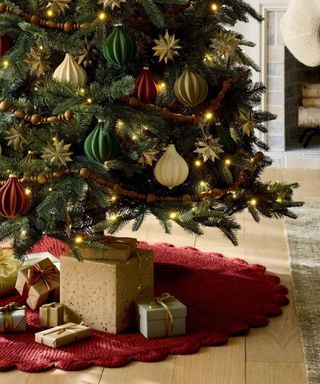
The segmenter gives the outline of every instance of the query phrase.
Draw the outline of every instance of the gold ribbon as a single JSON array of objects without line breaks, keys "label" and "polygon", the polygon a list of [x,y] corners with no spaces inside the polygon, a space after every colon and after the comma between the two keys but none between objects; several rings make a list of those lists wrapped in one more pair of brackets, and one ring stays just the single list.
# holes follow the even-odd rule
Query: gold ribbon
[{"label": "gold ribbon", "polygon": [[10,332],[11,332],[14,330],[13,319],[13,312],[17,310],[23,309],[25,307],[21,307],[18,303],[14,302],[12,302],[1,308],[0,309],[0,313],[4,314],[4,327],[5,331]]},{"label": "gold ribbon", "polygon": [[[78,339],[78,336],[76,331],[71,328],[74,328],[80,326],[78,325],[82,326],[83,324],[83,322],[79,323],[81,324],[76,324],[68,326],[62,326],[57,329],[56,328],[56,327],[45,332],[41,334],[41,344],[43,344],[44,338],[46,336],[53,333],[57,333],[57,337],[65,332],[69,332],[73,333],[75,337],[75,341],[79,340]],[[52,344],[53,346],[56,340],[54,340],[53,339]]]},{"label": "gold ribbon", "polygon": [[13,274],[15,272],[16,272],[21,264],[22,263],[15,259],[14,260],[12,248],[0,248],[0,277],[6,278]]},{"label": "gold ribbon", "polygon": [[161,306],[165,309],[166,313],[165,322],[165,333],[167,337],[169,333],[169,322],[170,324],[170,329],[172,333],[174,329],[174,319],[171,311],[169,308],[166,303],[175,299],[176,298],[169,293],[167,292],[163,294],[159,297],[155,297],[149,304],[149,308],[153,309],[157,308]]}]

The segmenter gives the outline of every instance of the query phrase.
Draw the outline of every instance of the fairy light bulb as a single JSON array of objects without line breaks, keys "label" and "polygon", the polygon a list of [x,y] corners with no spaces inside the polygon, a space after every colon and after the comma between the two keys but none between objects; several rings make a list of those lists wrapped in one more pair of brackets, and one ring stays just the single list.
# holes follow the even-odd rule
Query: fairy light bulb
[{"label": "fairy light bulb", "polygon": [[50,18],[54,17],[54,13],[52,9],[50,8],[46,11],[46,15],[49,19]]},{"label": "fairy light bulb", "polygon": [[214,1],[211,5],[211,9],[213,12],[217,12],[219,8],[219,5],[215,2]]},{"label": "fairy light bulb", "polygon": [[169,218],[173,220],[177,218],[177,213],[175,212],[170,212],[169,214]]},{"label": "fairy light bulb", "polygon": [[80,95],[84,95],[85,93],[85,89],[84,88],[80,88],[79,91]]},{"label": "fairy light bulb", "polygon": [[256,206],[258,202],[257,199],[253,198],[249,201],[249,204],[254,207]]},{"label": "fairy light bulb", "polygon": [[212,120],[214,116],[212,112],[206,112],[204,116],[207,121],[211,121]]},{"label": "fairy light bulb", "polygon": [[225,163],[226,166],[230,166],[232,163],[231,159],[227,159],[226,158]]},{"label": "fairy light bulb", "polygon": [[115,195],[111,197],[111,201],[114,202],[116,202],[118,198],[117,197],[116,195]]},{"label": "fairy light bulb", "polygon": [[3,62],[3,66],[4,68],[8,68],[10,65],[10,64],[9,60],[4,60]]},{"label": "fairy light bulb", "polygon": [[106,12],[102,11],[101,10],[98,14],[98,19],[101,21],[105,21],[107,19],[108,15]]},{"label": "fairy light bulb", "polygon": [[74,239],[74,243],[77,244],[82,244],[84,241],[83,237],[80,235],[76,236]]},{"label": "fairy light bulb", "polygon": [[27,230],[23,229],[22,231],[21,229],[21,234],[22,236],[26,236],[27,232]]},{"label": "fairy light bulb", "polygon": [[199,167],[198,168],[202,166],[202,161],[198,159],[197,160],[196,159],[194,163],[195,167]]},{"label": "fairy light bulb", "polygon": [[201,180],[199,184],[200,186],[201,187],[205,187],[206,186],[206,182],[202,180],[202,182]]},{"label": "fairy light bulb", "polygon": [[27,188],[25,188],[25,194],[29,196],[30,196],[32,192],[31,189]]},{"label": "fairy light bulb", "polygon": [[138,136],[136,134],[132,134],[131,138],[133,141],[137,141],[138,140]]},{"label": "fairy light bulb", "polygon": [[49,187],[48,190],[50,192],[52,192],[53,188],[51,187]]},{"label": "fairy light bulb", "polygon": [[93,102],[93,100],[90,96],[89,99],[88,97],[86,101],[87,103],[88,104],[92,104]]},{"label": "fairy light bulb", "polygon": [[279,196],[276,200],[277,203],[283,203],[283,199]]},{"label": "fairy light bulb", "polygon": [[115,222],[117,219],[118,218],[117,215],[113,214],[115,215],[111,215],[109,219],[111,222]]}]

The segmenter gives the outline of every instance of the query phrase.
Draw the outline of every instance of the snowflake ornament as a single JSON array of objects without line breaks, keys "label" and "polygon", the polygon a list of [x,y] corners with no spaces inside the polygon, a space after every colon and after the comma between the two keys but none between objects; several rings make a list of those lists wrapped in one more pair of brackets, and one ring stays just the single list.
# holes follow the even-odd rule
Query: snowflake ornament
[{"label": "snowflake ornament", "polygon": [[48,2],[47,7],[47,8],[51,8],[52,11],[57,14],[63,13],[63,14],[69,9],[69,5],[71,2],[71,0],[52,0]]},{"label": "snowflake ornament", "polygon": [[115,7],[119,8],[121,7],[121,3],[126,3],[126,0],[99,0],[98,3],[99,4],[103,4],[103,7],[106,8],[108,7],[112,9],[110,10],[114,10]]},{"label": "snowflake ornament", "polygon": [[43,153],[41,157],[46,161],[47,161],[53,165],[61,166],[62,165],[66,167],[67,166],[67,162],[71,162],[72,160],[70,156],[74,153],[70,151],[71,144],[66,144],[65,145],[64,140],[59,141],[58,139],[55,139],[53,143],[54,144],[48,143],[47,146],[43,149]]},{"label": "snowflake ornament", "polygon": [[215,138],[210,137],[204,140],[198,140],[194,145],[198,148],[193,152],[200,154],[203,158],[204,162],[208,161],[210,158],[213,163],[216,159],[220,159],[220,154],[224,153],[222,147],[219,143],[219,138],[213,139]]},{"label": "snowflake ornament", "polygon": [[154,56],[159,56],[159,62],[163,61],[167,64],[169,59],[170,60],[174,61],[174,56],[179,56],[178,50],[182,48],[179,44],[180,39],[175,39],[175,34],[169,35],[168,29],[164,36],[160,35],[159,34],[159,39],[154,40],[156,44],[152,49],[155,51]]}]

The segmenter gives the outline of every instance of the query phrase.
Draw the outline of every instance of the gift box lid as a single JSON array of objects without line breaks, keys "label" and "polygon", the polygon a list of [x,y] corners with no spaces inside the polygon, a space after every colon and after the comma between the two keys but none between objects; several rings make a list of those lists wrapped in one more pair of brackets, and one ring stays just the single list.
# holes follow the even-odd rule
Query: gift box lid
[{"label": "gift box lid", "polygon": [[[159,304],[155,307],[152,302],[146,303],[142,303],[138,302],[139,315],[147,321],[160,320],[165,319],[166,315],[166,309]],[[173,298],[163,303],[167,306],[171,313],[174,318],[182,317],[186,317],[187,312],[187,308],[185,305],[175,298]]]}]

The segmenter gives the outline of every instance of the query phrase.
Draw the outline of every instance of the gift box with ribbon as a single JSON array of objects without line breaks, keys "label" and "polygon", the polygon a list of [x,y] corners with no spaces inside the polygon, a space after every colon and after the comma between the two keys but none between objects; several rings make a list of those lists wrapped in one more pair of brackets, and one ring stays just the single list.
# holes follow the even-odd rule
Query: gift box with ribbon
[{"label": "gift box with ribbon", "polygon": [[91,328],[87,327],[82,324],[76,324],[70,322],[63,325],[58,326],[50,329],[35,333],[35,342],[54,348],[58,348],[63,346],[69,344],[85,339],[91,336]]},{"label": "gift box with ribbon", "polygon": [[186,333],[186,323],[187,307],[173,296],[168,293],[164,293],[160,297],[156,297],[149,302],[137,301],[137,313],[140,332],[147,338],[153,338],[182,335]]},{"label": "gift box with ribbon", "polygon": [[92,329],[113,333],[118,333],[129,327],[134,321],[134,301],[140,297],[146,300],[153,297],[153,256],[151,251],[137,249],[136,255],[126,261],[114,260],[84,260],[80,262],[68,254],[61,256],[61,301],[65,306],[65,320],[77,323],[82,321]]},{"label": "gift box with ribbon", "polygon": [[34,310],[38,308],[42,305],[49,302],[59,301],[60,274],[59,271],[47,257],[31,266],[23,267],[19,270],[16,285],[17,290],[26,301],[30,308]]},{"label": "gift box with ribbon", "polygon": [[0,332],[22,332],[26,330],[26,307],[22,306],[14,302],[0,308]]},{"label": "gift box with ribbon", "polygon": [[53,302],[54,303],[50,303],[42,305],[39,309],[39,317],[41,326],[46,328],[50,328],[64,324],[64,307],[63,305],[59,303]]},{"label": "gift box with ribbon", "polygon": [[[81,247],[81,253],[84,259],[91,260],[118,260],[125,261],[129,259],[130,257],[135,255],[137,247],[137,240],[133,238],[124,237],[102,236],[97,236],[90,238],[90,241],[97,243],[97,247]],[[71,251],[69,251],[69,252],[71,256]]]},{"label": "gift box with ribbon", "polygon": [[12,248],[8,247],[9,248],[0,248],[0,297],[7,296],[15,291],[15,287],[18,271],[22,263],[14,258],[14,257]]}]

